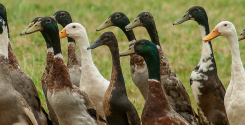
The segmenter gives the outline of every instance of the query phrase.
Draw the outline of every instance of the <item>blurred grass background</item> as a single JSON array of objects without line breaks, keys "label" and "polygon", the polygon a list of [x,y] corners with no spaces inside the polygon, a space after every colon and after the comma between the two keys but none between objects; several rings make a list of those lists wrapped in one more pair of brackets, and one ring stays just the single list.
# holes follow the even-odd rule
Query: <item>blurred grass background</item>
[{"label": "blurred grass background", "polygon": [[[7,11],[10,30],[10,35],[13,48],[21,67],[33,80],[38,90],[43,105],[47,111],[47,109],[44,95],[43,94],[41,86],[41,77],[44,70],[46,58],[46,45],[44,39],[40,33],[35,33],[30,35],[20,36],[19,34],[36,16],[50,16],[59,10],[66,10],[71,14],[73,21],[81,23],[86,29],[91,45],[104,31],[113,31],[116,35],[119,42],[119,50],[122,51],[128,47],[128,42],[126,37],[120,29],[115,27],[111,27],[97,33],[95,29],[100,25],[114,12],[122,12],[126,14],[131,21],[140,13],[144,11],[151,12],[154,16],[162,48],[169,61],[173,71],[175,71],[187,90],[191,98],[193,108],[196,109],[195,104],[189,82],[189,79],[191,72],[198,63],[200,58],[202,44],[201,35],[197,23],[193,21],[186,22],[181,25],[174,26],[171,24],[185,13],[190,7],[198,5],[205,8],[209,18],[210,30],[219,22],[225,20],[231,21],[236,26],[238,35],[245,27],[245,12],[244,10],[245,0],[205,0],[166,0],[162,1],[150,0],[112,0],[74,0],[70,1],[66,0],[44,0],[40,1],[28,0],[6,0],[1,3],[6,7]],[[217,37],[212,43],[215,57],[218,69],[218,73],[219,77],[226,88],[229,84],[231,67],[231,56],[229,46],[227,40],[223,37]],[[123,72],[129,98],[136,108],[140,116],[142,112],[144,104],[144,100],[139,91],[132,81],[129,66],[129,57],[123,57],[121,60],[121,65]],[[111,72],[112,62],[110,53],[108,47],[99,47],[99,48],[92,50],[93,60],[103,76],[109,80]],[[135,28],[134,31],[137,39],[151,39],[144,28]],[[67,43],[66,39],[61,40],[63,54],[66,60]],[[240,41],[240,48],[242,60],[245,61],[244,54],[245,43]],[[60,30],[63,28],[59,25]]]}]

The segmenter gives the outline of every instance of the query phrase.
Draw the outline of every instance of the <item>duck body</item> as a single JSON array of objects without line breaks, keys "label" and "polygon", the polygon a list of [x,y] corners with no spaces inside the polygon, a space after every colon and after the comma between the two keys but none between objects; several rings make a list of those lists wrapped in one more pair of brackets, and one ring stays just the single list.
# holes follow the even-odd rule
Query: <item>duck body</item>
[{"label": "duck body", "polygon": [[93,105],[91,100],[87,97],[85,93],[71,83],[71,82],[68,70],[64,62],[63,56],[62,56],[61,52],[60,41],[58,31],[58,27],[56,22],[53,18],[49,17],[44,17],[28,30],[29,33],[39,31],[45,32],[49,37],[51,41],[45,41],[53,48],[54,52],[54,56],[53,67],[50,73],[49,72],[50,75],[47,81],[48,83],[47,98],[49,103],[57,117],[58,121],[60,125],[64,125],[68,124],[73,125],[82,125],[86,124],[95,125],[97,124],[97,120],[96,122],[97,116],[96,109]]},{"label": "duck body", "polygon": [[[198,64],[192,72],[190,78],[190,82],[195,101],[197,105],[197,108],[199,116],[199,124],[208,125],[212,124],[215,125],[225,125],[229,124],[226,113],[224,105],[225,88],[219,78],[217,73],[217,69],[213,52],[212,46],[210,41],[207,43],[203,41],[202,44],[202,51],[201,58]],[[186,12],[184,16],[177,20],[174,24],[178,24],[188,20],[192,20],[196,21],[199,25],[202,37],[203,39],[210,31],[209,32],[208,18],[206,12],[203,7],[197,6],[193,6]]]},{"label": "duck body", "polygon": [[160,75],[162,87],[166,95],[166,97],[173,110],[180,114],[183,117],[190,123],[193,125],[197,125],[195,118],[196,116],[194,111],[191,106],[190,98],[184,86],[181,82],[177,76],[175,72],[171,71],[171,68],[169,62],[167,58],[163,52],[161,47],[160,44],[158,35],[153,16],[148,12],[142,12],[129,24],[125,27],[127,31],[128,30],[138,26],[142,26],[146,28],[150,36],[152,41],[156,46],[159,52],[160,62]]},{"label": "duck body", "polygon": [[30,77],[30,76],[23,72],[13,51],[9,36],[9,29],[7,21],[7,15],[5,7],[1,4],[0,5],[0,16],[5,20],[8,34],[8,51],[9,69],[9,74],[12,80],[12,84],[13,88],[21,94],[31,108],[31,109],[33,112],[38,123],[38,124],[43,125],[51,124],[51,122],[49,119],[47,114],[41,105],[41,102],[35,86],[34,83]]},{"label": "duck body", "polygon": [[241,113],[244,111],[244,105],[243,96],[245,92],[244,93],[244,88],[245,74],[243,64],[240,57],[239,45],[235,27],[231,22],[227,21],[223,21],[216,25],[216,26],[211,33],[206,36],[203,40],[206,42],[211,41],[209,40],[213,39],[218,36],[225,36],[229,43],[232,57],[231,72],[231,79],[225,95],[224,102],[225,108],[230,125],[241,125],[245,124],[244,114]]},{"label": "duck body", "polygon": [[32,110],[23,97],[20,93],[15,90],[12,84],[12,80],[10,74],[9,64],[8,53],[8,39],[9,41],[8,34],[8,30],[7,23],[1,16],[0,19],[0,43],[1,45],[0,50],[1,48],[0,55],[0,83],[0,90],[1,94],[0,99],[0,111],[1,109],[0,116],[0,124],[4,125],[17,124],[38,125],[33,113]]},{"label": "duck body", "polygon": [[108,125],[112,125],[116,124],[121,125],[140,125],[140,120],[137,112],[135,108],[131,102],[129,100],[127,96],[124,79],[123,76],[120,64],[120,61],[119,52],[117,40],[115,36],[112,32],[105,32],[97,39],[95,43],[91,45],[88,49],[93,49],[99,46],[104,45],[108,46],[110,50],[112,57],[113,66],[112,67],[111,79],[110,84],[107,90],[103,99],[103,107],[106,119]]},{"label": "duck body", "polygon": [[[146,100],[148,91],[148,72],[147,67],[143,58],[143,57],[140,56],[136,54],[132,54],[131,56],[130,54],[130,71],[132,79],[134,83],[139,89],[141,93],[145,100]],[[126,31],[125,26],[129,24],[130,22],[128,18],[124,13],[120,12],[115,12],[100,26],[95,30],[98,31],[99,31],[110,26],[115,26],[120,28],[125,34],[126,35],[129,42],[129,47],[133,45],[136,41],[136,39],[133,30]]]},{"label": "duck body", "polygon": [[[78,53],[75,40],[69,37],[68,38],[68,48],[67,52],[68,58],[67,66],[70,76],[72,83],[78,87],[80,86],[81,72],[81,58]],[[62,11],[58,11],[51,17],[55,19],[57,23],[62,25],[63,27],[64,28],[67,24],[72,23],[72,19],[70,15],[67,11],[64,11],[60,10]]]}]

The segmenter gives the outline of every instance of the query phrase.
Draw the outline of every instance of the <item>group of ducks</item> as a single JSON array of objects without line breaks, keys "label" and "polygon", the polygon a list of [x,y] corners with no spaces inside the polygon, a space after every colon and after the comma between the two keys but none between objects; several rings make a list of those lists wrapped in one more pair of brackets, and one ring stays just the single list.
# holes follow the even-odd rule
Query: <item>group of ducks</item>
[{"label": "group of ducks", "polygon": [[[118,44],[116,37],[112,32],[105,32],[90,46],[85,27],[78,23],[73,23],[70,14],[65,11],[57,11],[52,17],[36,17],[20,34],[25,35],[40,31],[45,39],[47,47],[46,66],[41,81],[43,90],[49,111],[49,116],[41,105],[37,91],[33,82],[29,76],[22,71],[12,49],[10,41],[6,9],[1,3],[0,5],[0,94],[0,125],[7,125],[18,124],[39,125],[103,125],[107,124],[112,125],[116,124],[125,125],[141,125],[140,119],[136,110],[132,103],[128,99],[123,76],[120,64],[120,56],[126,56],[130,55],[130,70],[133,81],[140,91],[145,100],[145,105],[141,117],[142,125],[241,125],[245,124],[245,120],[243,116],[244,107],[243,96],[245,74],[242,62],[240,56],[238,38],[241,40],[245,38],[245,29],[237,38],[235,26],[230,22],[226,21],[220,22],[210,33],[207,14],[203,8],[199,6],[192,7],[180,18],[172,24],[176,25],[192,19],[197,22],[200,28],[202,37],[202,51],[201,58],[198,64],[191,73],[190,79],[190,83],[197,107],[198,114],[192,109],[190,98],[185,88],[177,76],[172,70],[168,60],[162,50],[153,16],[150,12],[141,12],[131,23],[126,15],[120,12],[115,12],[100,26],[95,31],[99,31],[111,26],[119,27],[123,31],[127,37],[129,42],[129,49],[119,53]],[[231,80],[226,92],[224,87],[217,74],[217,69],[210,40],[218,36],[225,36],[229,42],[232,55],[232,63]],[[91,50],[103,45],[108,46],[112,57],[112,67],[111,80],[109,81],[104,78],[94,64],[92,59]],[[134,33],[132,29],[139,26],[144,26],[151,37],[151,42],[147,40],[136,40]],[[68,61],[66,66],[61,51],[60,38],[67,37],[68,43]],[[79,56],[76,46],[76,42],[79,45],[81,56]],[[63,28],[59,33],[58,24],[62,24]]]}]

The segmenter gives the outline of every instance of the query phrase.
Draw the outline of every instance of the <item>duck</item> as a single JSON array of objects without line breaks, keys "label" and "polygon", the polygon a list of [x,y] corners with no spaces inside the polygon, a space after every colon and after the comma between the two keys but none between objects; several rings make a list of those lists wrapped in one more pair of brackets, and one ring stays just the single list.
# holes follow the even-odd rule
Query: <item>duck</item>
[{"label": "duck", "polygon": [[92,100],[96,107],[98,112],[102,117],[104,120],[105,118],[105,114],[103,108],[103,99],[110,82],[102,76],[92,60],[92,56],[91,51],[86,49],[90,46],[89,41],[86,30],[81,24],[77,23],[69,23],[65,28],[60,31],[60,38],[69,37],[73,38],[76,41],[79,46],[81,54],[82,54],[81,59],[81,70],[82,70],[80,83],[80,87],[89,97]]},{"label": "duck", "polygon": [[[69,37],[67,37],[68,41],[68,52],[67,50],[68,57],[67,68],[68,68],[72,83],[78,87],[80,86],[81,72],[81,58],[78,53],[75,40]],[[70,13],[66,11],[61,10],[59,11],[58,11],[54,14],[51,17],[55,19],[58,24],[62,25],[63,28],[68,24],[72,22],[72,19]]]},{"label": "duck", "polygon": [[174,125],[189,125],[189,123],[179,114],[173,110],[169,103],[165,93],[163,90],[160,77],[160,64],[159,53],[158,49],[155,44],[147,40],[142,39],[138,41],[132,46],[127,50],[121,53],[120,52],[120,56],[124,56],[132,54],[137,54],[143,57],[146,63],[147,64],[149,77],[148,82],[148,93],[146,102],[144,106],[141,118],[142,122],[142,125]]},{"label": "duck", "polygon": [[238,40],[240,41],[244,39],[245,39],[245,28],[240,34],[239,36],[238,34]]},{"label": "duck", "polygon": [[[148,81],[147,83],[148,77],[148,72],[146,64],[143,58],[143,57],[140,56],[136,54],[132,54],[131,56],[130,54],[130,71],[132,79],[134,83],[138,88],[139,89],[142,96],[143,96],[144,100],[146,100],[148,91]],[[133,30],[130,30],[126,31],[125,26],[129,24],[130,22],[128,18],[124,13],[120,12],[114,12],[108,19],[95,30],[98,31],[99,31],[111,26],[115,26],[121,29],[127,37],[127,38],[129,42],[129,47],[133,45],[136,41],[136,39]]]},{"label": "duck", "polygon": [[[203,125],[207,125],[214,124],[212,125],[225,124],[229,124],[229,123],[225,109],[224,104],[225,88],[222,83],[218,76],[217,72],[217,68],[213,52],[211,41],[207,42],[202,41],[202,50],[201,57],[199,62],[192,72],[190,78],[190,83],[196,104],[199,117],[198,122]],[[199,26],[201,33],[202,38],[203,38],[208,34],[210,33],[208,19],[207,14],[204,8],[200,6],[194,6],[192,7],[186,11],[184,15],[173,23],[173,25],[181,24],[186,21],[191,20],[193,20],[197,22]],[[212,101],[209,100],[211,99]]]},{"label": "duck", "polygon": [[48,115],[44,109],[41,105],[41,102],[36,88],[33,81],[30,76],[23,71],[20,66],[12,48],[11,41],[10,42],[9,28],[7,18],[7,12],[5,7],[3,6],[5,5],[0,4],[0,16],[4,19],[8,34],[8,55],[10,76],[12,80],[12,84],[13,88],[21,94],[31,108],[37,121],[39,125],[49,125],[52,123],[51,122],[48,117]]},{"label": "duck", "polygon": [[112,66],[111,80],[108,88],[103,99],[103,107],[105,114],[107,123],[110,125],[116,125],[114,124],[121,125],[140,125],[140,119],[136,110],[132,103],[128,99],[123,76],[122,71],[120,64],[120,58],[119,54],[118,43],[115,35],[111,32],[104,32],[89,48],[88,46],[89,51],[90,49],[94,49],[100,46],[104,45],[108,46],[111,53],[113,65]]},{"label": "duck", "polygon": [[62,55],[60,43],[58,26],[55,20],[51,17],[43,17],[30,28],[25,32],[30,33],[40,31],[45,32],[49,36],[50,40],[45,42],[52,46],[54,53],[53,67],[50,73],[52,75],[49,77],[48,84],[47,97],[50,105],[53,109],[56,115],[57,115],[58,121],[60,125],[67,125],[67,124],[71,125],[86,124],[97,125],[98,116],[99,116],[93,103],[86,93],[79,88],[72,84],[68,70],[66,66]]},{"label": "duck", "polygon": [[9,61],[8,48],[9,40],[7,22],[5,22],[5,19],[0,16],[0,49],[1,47],[0,56],[0,84],[0,94],[1,92],[0,101],[0,111],[1,109],[0,116],[0,124],[2,125],[19,124],[34,125],[38,125],[37,120],[36,120],[31,108],[28,104],[24,98],[19,92],[15,90],[12,84],[12,79],[10,74],[11,72],[9,66]]},{"label": "duck", "polygon": [[228,40],[230,47],[232,59],[231,70],[231,77],[229,85],[228,85],[224,99],[224,102],[225,108],[230,125],[244,125],[245,121],[243,111],[245,111],[244,105],[245,105],[243,98],[244,93],[245,93],[244,89],[245,79],[245,73],[242,61],[241,60],[239,46],[236,30],[235,26],[230,22],[228,21],[223,21],[219,23],[218,23],[212,31],[205,37],[203,39],[204,42],[207,42],[219,36],[223,36]]},{"label": "duck", "polygon": [[[46,101],[49,112],[49,115],[53,125],[59,125],[58,119],[54,111],[50,105],[48,100],[47,98],[48,82],[51,76],[51,72],[53,67],[54,56],[54,52],[52,46],[50,45],[50,37],[48,36],[46,32],[40,31],[42,34],[46,42],[47,48],[46,61],[46,65],[43,74],[41,78],[41,83],[43,92],[45,96]],[[21,31],[20,35],[26,35],[31,34],[34,32],[28,33],[30,32],[25,32],[30,28],[38,22],[43,17],[37,17],[33,19],[26,28],[22,31]],[[49,42],[47,42],[48,40]]]},{"label": "duck", "polygon": [[164,91],[171,107],[184,118],[192,125],[196,125],[197,124],[196,117],[198,117],[195,112],[191,105],[190,97],[189,96],[184,86],[177,76],[175,72],[172,71],[169,62],[167,58],[163,52],[160,44],[158,35],[156,27],[153,16],[151,13],[147,12],[142,12],[129,24],[125,27],[126,31],[130,30],[138,26],[142,26],[146,28],[150,36],[151,40],[157,47],[159,51],[160,61],[160,69],[161,83]]}]

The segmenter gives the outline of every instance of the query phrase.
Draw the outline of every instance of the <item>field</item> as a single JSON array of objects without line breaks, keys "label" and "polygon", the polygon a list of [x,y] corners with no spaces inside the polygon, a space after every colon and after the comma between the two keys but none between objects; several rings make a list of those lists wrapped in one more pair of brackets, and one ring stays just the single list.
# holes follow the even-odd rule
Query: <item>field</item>
[{"label": "field", "polygon": [[[41,77],[44,70],[46,58],[46,44],[40,32],[30,35],[20,36],[19,34],[35,17],[39,16],[43,17],[52,15],[59,10],[66,10],[71,14],[73,21],[81,23],[86,29],[91,45],[104,31],[111,31],[115,33],[119,42],[119,50],[122,51],[128,47],[128,42],[126,37],[120,29],[115,27],[110,27],[102,31],[96,32],[95,29],[100,25],[114,12],[122,12],[126,14],[131,22],[140,12],[150,12],[153,14],[158,32],[162,48],[170,63],[172,70],[176,72],[178,76],[188,91],[191,98],[193,108],[196,109],[195,104],[189,82],[190,73],[199,61],[201,52],[201,43],[202,43],[200,31],[197,23],[193,21],[189,21],[177,26],[172,25],[174,21],[180,17],[191,7],[196,5],[204,7],[206,9],[209,19],[210,31],[218,22],[225,20],[231,21],[236,27],[238,35],[245,27],[245,12],[244,10],[245,0],[208,0],[204,1],[198,0],[167,0],[163,1],[143,0],[116,0],[112,1],[108,0],[74,0],[70,1],[66,0],[44,0],[40,1],[28,0],[6,0],[1,3],[6,7],[7,11],[10,30],[10,35],[13,48],[21,67],[33,80],[38,90],[43,105],[47,111],[47,109],[44,95],[43,94],[41,86]],[[231,56],[228,41],[223,37],[219,37],[212,41],[214,53],[218,70],[219,77],[226,88],[229,84],[231,67]],[[139,91],[132,81],[129,68],[129,57],[123,57],[121,60],[121,65],[123,72],[129,98],[136,108],[140,116],[144,105],[144,100]],[[111,55],[108,48],[103,46],[96,49],[92,50],[93,60],[103,76],[109,80],[110,78],[112,64]],[[135,28],[134,32],[138,40],[143,39],[150,39],[150,38],[145,28]],[[67,60],[66,54],[67,48],[67,39],[62,39],[61,42],[63,54]],[[240,44],[240,48],[242,60],[245,61],[244,54],[245,43],[241,40]],[[62,28],[60,25],[59,27],[60,31]]]}]

